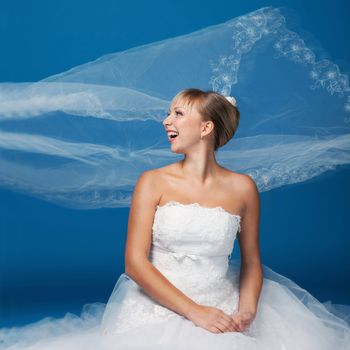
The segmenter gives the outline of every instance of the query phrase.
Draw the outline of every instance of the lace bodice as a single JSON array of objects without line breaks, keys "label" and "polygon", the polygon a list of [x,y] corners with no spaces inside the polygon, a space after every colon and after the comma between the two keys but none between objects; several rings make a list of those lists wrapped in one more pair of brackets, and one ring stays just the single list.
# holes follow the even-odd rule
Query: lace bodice
[{"label": "lace bodice", "polygon": [[229,256],[233,248],[236,233],[240,231],[240,226],[241,216],[229,213],[221,207],[206,207],[202,206],[197,203],[185,204],[172,200],[161,206],[157,206],[152,229],[152,242],[154,246],[166,249],[178,255],[185,254],[189,254],[203,256]]},{"label": "lace bodice", "polygon": [[[204,207],[197,203],[185,204],[172,200],[161,206],[157,206],[152,227],[152,242],[149,259],[152,263],[168,280],[189,297],[199,304],[217,307],[228,313],[232,313],[237,308],[238,298],[238,283],[239,277],[233,269],[229,269],[229,257],[232,252],[236,236],[240,229],[241,216],[232,214],[220,207]],[[182,317],[149,297],[131,277],[124,273],[120,278],[112,294],[105,316],[110,332],[117,333],[147,323],[160,321],[173,317]]]}]

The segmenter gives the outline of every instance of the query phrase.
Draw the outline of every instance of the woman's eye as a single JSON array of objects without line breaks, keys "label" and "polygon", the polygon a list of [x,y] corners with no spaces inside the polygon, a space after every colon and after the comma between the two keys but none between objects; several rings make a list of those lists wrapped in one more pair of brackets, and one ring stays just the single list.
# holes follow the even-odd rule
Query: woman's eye
[{"label": "woman's eye", "polygon": [[[175,114],[178,115],[183,115],[182,112],[176,111]],[[170,114],[171,113],[167,112],[166,116],[167,118]]]}]

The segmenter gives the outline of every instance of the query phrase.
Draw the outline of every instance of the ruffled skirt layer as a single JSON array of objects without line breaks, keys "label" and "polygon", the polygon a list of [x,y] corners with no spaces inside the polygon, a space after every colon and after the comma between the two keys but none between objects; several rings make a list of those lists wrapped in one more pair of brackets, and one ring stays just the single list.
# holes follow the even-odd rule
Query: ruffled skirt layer
[{"label": "ruffled skirt layer", "polygon": [[[312,295],[289,279],[264,266],[264,278],[256,318],[244,332],[213,333],[195,325],[184,317],[168,310],[170,316],[162,321],[154,321],[138,324],[131,307],[129,311],[130,318],[129,329],[124,331],[116,328],[113,333],[113,324],[106,322],[105,313],[110,311],[109,304],[97,303],[85,305],[80,316],[67,313],[64,318],[56,319],[48,317],[40,321],[25,326],[0,329],[0,349],[76,350],[148,349],[153,350],[168,349],[197,349],[265,350],[350,350],[350,306],[322,303],[316,299]],[[140,295],[140,288],[125,274],[121,274],[112,295],[121,297],[144,298],[148,296]],[[230,259],[229,272],[236,276],[239,272],[239,262]]]}]

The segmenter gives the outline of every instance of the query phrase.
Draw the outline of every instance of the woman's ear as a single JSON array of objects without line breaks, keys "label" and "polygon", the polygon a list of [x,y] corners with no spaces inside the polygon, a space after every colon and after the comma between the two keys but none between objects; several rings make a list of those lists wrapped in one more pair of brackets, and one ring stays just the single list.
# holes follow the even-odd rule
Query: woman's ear
[{"label": "woman's ear", "polygon": [[206,121],[203,127],[202,132],[204,132],[204,135],[200,137],[206,136],[210,134],[214,128],[214,123],[211,121]]}]

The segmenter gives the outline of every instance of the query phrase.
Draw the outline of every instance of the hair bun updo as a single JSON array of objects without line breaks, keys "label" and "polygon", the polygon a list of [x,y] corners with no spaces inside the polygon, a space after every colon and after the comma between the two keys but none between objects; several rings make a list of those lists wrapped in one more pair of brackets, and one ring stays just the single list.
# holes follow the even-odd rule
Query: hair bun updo
[{"label": "hair bun updo", "polygon": [[238,127],[240,119],[240,112],[237,106],[237,103],[235,98],[231,96],[225,96],[214,91],[210,90],[205,91],[195,88],[190,88],[180,91],[173,99],[173,101],[179,98],[183,98],[190,105],[195,104],[198,111],[204,121],[212,121],[214,124],[214,151],[223,146],[233,137]]}]

